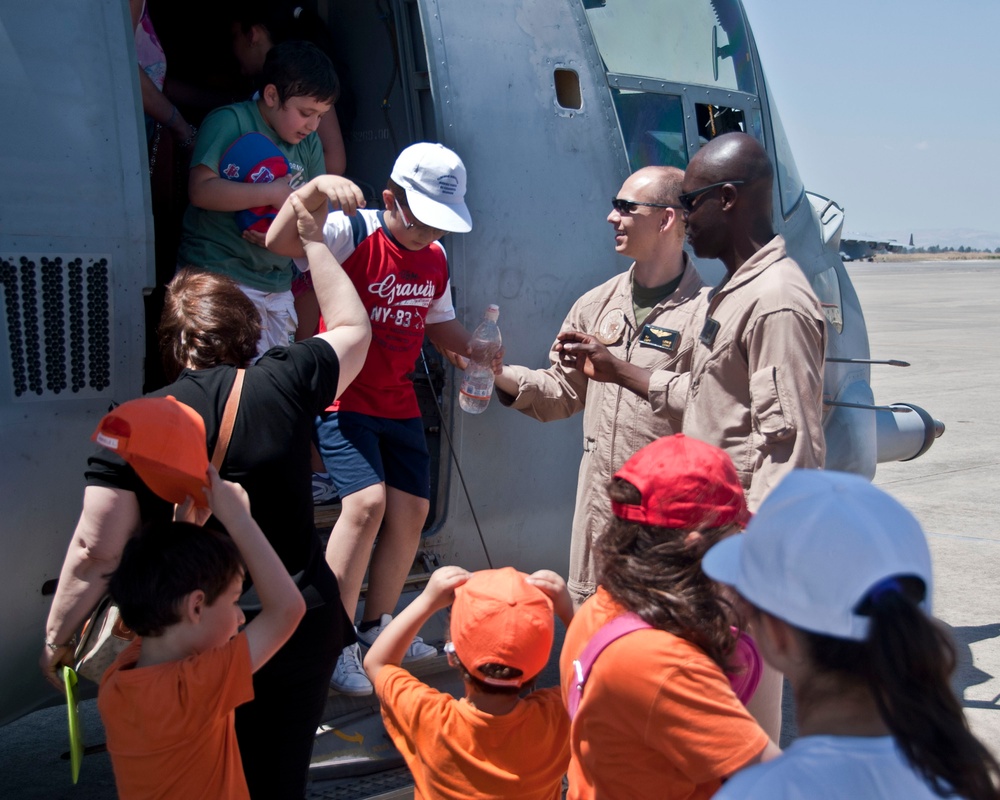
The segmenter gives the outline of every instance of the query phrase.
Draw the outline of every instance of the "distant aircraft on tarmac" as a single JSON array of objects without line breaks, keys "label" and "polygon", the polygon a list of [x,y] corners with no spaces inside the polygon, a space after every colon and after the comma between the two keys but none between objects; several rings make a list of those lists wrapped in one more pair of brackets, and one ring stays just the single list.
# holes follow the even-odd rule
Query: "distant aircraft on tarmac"
[{"label": "distant aircraft on tarmac", "polygon": [[[649,164],[684,166],[704,143],[725,132],[745,131],[764,144],[776,167],[774,222],[824,305],[829,336],[825,382],[828,467],[872,477],[879,461],[916,458],[943,429],[926,412],[908,404],[875,404],[870,378],[871,358],[862,308],[839,255],[844,212],[835,202],[804,190],[739,0],[511,0],[482,4],[459,0],[327,0],[319,4],[351,77],[357,112],[347,143],[348,171],[375,203],[397,153],[412,141],[438,140],[459,152],[468,169],[473,232],[446,239],[459,318],[472,326],[489,303],[497,303],[509,361],[540,366],[572,301],[627,266],[613,251],[606,218],[610,198],[631,171]],[[57,699],[36,668],[49,601],[80,506],[91,433],[111,402],[136,397],[144,386],[144,294],[154,286],[154,243],[146,142],[128,3],[123,0],[52,0],[44,3],[6,3],[0,11],[0,99],[7,112],[0,136],[5,189],[0,197],[0,349],[0,423],[5,457],[0,472],[4,508],[0,531],[0,724]],[[435,564],[458,563],[472,569],[491,563],[565,571],[580,449],[579,420],[545,425],[495,407],[476,417],[459,413],[455,372],[432,354],[416,370],[434,468],[432,515],[411,584],[418,587]],[[317,740],[317,771],[372,771],[391,761],[374,700],[331,696],[328,731]],[[175,24],[191,3],[155,3],[157,25]],[[721,278],[721,264],[698,262],[707,281]]]}]

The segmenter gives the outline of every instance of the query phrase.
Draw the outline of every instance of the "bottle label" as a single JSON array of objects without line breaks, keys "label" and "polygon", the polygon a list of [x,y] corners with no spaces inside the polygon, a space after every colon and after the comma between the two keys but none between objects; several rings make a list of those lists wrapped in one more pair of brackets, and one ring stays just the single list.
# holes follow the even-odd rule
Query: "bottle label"
[{"label": "bottle label", "polygon": [[492,394],[492,387],[464,385],[460,387],[460,394],[476,399],[483,399],[490,398]]}]

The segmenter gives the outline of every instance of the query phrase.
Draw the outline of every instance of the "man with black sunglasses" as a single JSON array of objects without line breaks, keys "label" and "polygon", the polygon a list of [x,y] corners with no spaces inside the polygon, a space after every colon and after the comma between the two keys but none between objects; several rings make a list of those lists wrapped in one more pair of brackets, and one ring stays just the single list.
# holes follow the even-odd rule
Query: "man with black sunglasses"
[{"label": "man with black sunglasses", "polygon": [[[684,251],[684,226],[678,199],[684,173],[672,167],[646,167],[629,176],[614,199],[607,220],[614,228],[615,251],[633,259],[632,267],[577,299],[560,329],[600,343],[607,368],[647,376],[657,370],[671,374],[686,371],[703,319],[707,289]],[[568,586],[577,606],[596,590],[590,546],[612,515],[605,490],[612,476],[638,449],[657,438],[679,430],[678,422],[654,415],[649,403],[616,384],[591,380],[593,374],[564,363],[559,340],[550,351],[551,367],[535,370],[520,366],[505,366],[495,382],[501,402],[541,421],[563,419],[584,410],[584,445],[573,525]]]},{"label": "man with black sunglasses", "polygon": [[733,459],[752,510],[759,506],[766,493],[792,468],[822,468],[826,454],[822,424],[822,398],[826,329],[820,304],[800,267],[787,255],[783,237],[775,234],[772,219],[773,168],[765,150],[752,136],[734,132],[714,138],[691,159],[676,203],[682,207],[688,241],[699,258],[722,260],[728,275],[710,294],[707,312],[703,311],[690,371],[642,375],[606,368],[607,357],[590,338],[571,333],[561,334],[564,359],[599,380],[614,381],[648,399],[656,414],[683,421],[683,433],[724,448]]},{"label": "man with black sunglasses", "polygon": [[721,259],[728,276],[713,290],[690,373],[678,376],[667,392],[666,403],[683,409],[685,434],[725,448],[739,471],[751,510],[755,510],[769,491],[793,468],[822,468],[826,454],[822,422],[822,400],[826,329],[821,306],[800,266],[786,254],[784,238],[775,234],[772,219],[773,168],[765,150],[753,137],[739,132],[716,137],[699,151],[690,162],[679,201],[684,208],[688,239],[697,257]]},{"label": "man with black sunglasses", "polygon": [[[733,459],[752,512],[768,493],[792,468],[823,468],[825,456],[822,405],[826,328],[821,306],[800,267],[787,255],[783,237],[775,234],[772,218],[773,168],[764,148],[748,134],[730,133],[711,140],[690,160],[677,201],[683,208],[688,240],[698,258],[718,258],[726,266],[727,276],[709,295],[708,307],[701,307],[700,327],[689,372],[661,371],[639,376],[604,368],[606,356],[592,338],[570,333],[561,334],[564,358],[600,380],[614,381],[647,399],[654,412],[671,419],[683,419],[682,433],[723,448]],[[767,669],[749,710],[776,741],[781,727],[781,675]]]}]

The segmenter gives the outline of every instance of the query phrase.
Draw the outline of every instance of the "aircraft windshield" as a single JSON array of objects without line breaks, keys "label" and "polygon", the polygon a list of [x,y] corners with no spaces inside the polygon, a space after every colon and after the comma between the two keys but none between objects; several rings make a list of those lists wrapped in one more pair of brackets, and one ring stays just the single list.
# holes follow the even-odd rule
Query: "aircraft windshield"
[{"label": "aircraft windshield", "polygon": [[787,218],[794,210],[804,192],[804,187],[796,166],[789,143],[768,83],[765,76],[765,83],[770,104],[772,131],[777,159],[777,176],[783,215]]},{"label": "aircraft windshield", "polygon": [[610,73],[657,78],[675,83],[704,85],[756,94],[756,87],[747,34],[740,7],[735,0],[583,0],[597,46]]}]

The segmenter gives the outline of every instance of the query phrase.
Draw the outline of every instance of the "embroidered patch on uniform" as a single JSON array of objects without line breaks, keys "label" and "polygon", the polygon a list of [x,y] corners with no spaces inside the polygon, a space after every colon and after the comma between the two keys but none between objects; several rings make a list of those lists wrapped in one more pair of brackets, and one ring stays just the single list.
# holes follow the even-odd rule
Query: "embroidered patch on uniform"
[{"label": "embroidered patch on uniform", "polygon": [[674,351],[677,347],[680,337],[679,331],[647,324],[643,328],[639,337],[639,342],[641,346],[651,347],[669,352]]},{"label": "embroidered patch on uniform", "polygon": [[612,345],[619,341],[626,326],[626,319],[623,311],[617,307],[607,312],[600,320],[595,334],[598,341],[605,345]]},{"label": "embroidered patch on uniform", "polygon": [[714,344],[714,342],[720,327],[720,323],[716,320],[707,316],[699,338],[702,343],[711,348]]}]

